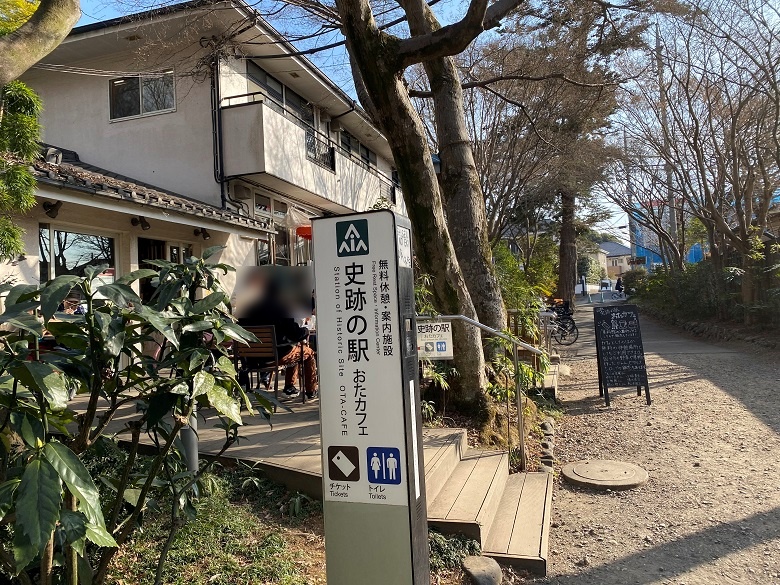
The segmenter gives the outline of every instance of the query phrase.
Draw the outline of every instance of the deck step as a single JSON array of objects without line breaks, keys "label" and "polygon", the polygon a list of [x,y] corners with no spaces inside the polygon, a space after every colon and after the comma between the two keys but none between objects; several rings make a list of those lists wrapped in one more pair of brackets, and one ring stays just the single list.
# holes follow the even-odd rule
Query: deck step
[{"label": "deck step", "polygon": [[483,544],[482,554],[493,558],[500,563],[546,575],[553,485],[551,473],[520,473],[511,475],[507,481],[498,509],[496,517]]},{"label": "deck step", "polygon": [[465,429],[423,429],[423,436],[425,471],[425,481],[426,499],[429,503],[436,498],[444,486],[466,450],[467,444],[467,435]]},{"label": "deck step", "polygon": [[550,396],[556,399],[558,398],[558,389],[560,373],[561,368],[560,364],[551,364],[544,378],[543,385],[543,391]]},{"label": "deck step", "polygon": [[428,524],[441,532],[462,534],[481,542],[485,539],[496,514],[508,476],[508,456],[506,452],[494,451],[475,451],[466,452],[455,467],[446,483],[435,499],[428,499]]}]

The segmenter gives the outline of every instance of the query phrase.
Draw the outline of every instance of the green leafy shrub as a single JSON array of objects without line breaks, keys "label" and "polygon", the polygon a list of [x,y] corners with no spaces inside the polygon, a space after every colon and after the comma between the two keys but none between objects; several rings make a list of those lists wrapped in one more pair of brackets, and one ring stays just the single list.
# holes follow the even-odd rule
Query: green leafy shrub
[{"label": "green leafy shrub", "polygon": [[648,283],[648,274],[646,268],[633,268],[623,274],[622,281],[625,291],[629,294],[635,294],[642,295]]},{"label": "green leafy shrub", "polygon": [[[254,414],[251,403],[238,382],[225,342],[242,343],[256,338],[235,323],[217,275],[231,268],[205,261],[220,248],[208,248],[202,258],[189,257],[182,265],[159,260],[148,262],[159,269],[141,269],[107,284],[100,276],[107,266],[87,266],[84,276],[62,275],[40,286],[28,285],[4,286],[6,308],[0,321],[13,329],[0,331],[0,513],[13,541],[0,542],[0,572],[30,582],[30,571],[39,573],[41,581],[61,580],[103,583],[112,558],[141,524],[144,512],[167,497],[171,507],[170,537],[159,558],[157,580],[174,535],[196,515],[195,503],[204,486],[201,479],[209,463],[194,471],[188,471],[181,454],[180,431],[187,426],[197,404],[215,409],[226,434],[222,452],[237,440],[242,406]],[[135,404],[137,414],[125,423],[131,447],[126,455],[118,453],[105,438],[106,430],[119,409]],[[157,286],[151,301],[145,305],[129,285],[139,278],[151,278]],[[142,432],[153,438],[158,454],[141,465],[137,452]],[[86,303],[85,314],[59,313],[62,302],[75,292]],[[43,354],[35,349],[45,330],[54,338],[55,348]],[[74,394],[85,396],[84,407],[77,413],[69,407]],[[268,417],[273,406],[268,400],[257,398],[262,412]],[[152,355],[142,352],[144,344],[156,347]]]}]

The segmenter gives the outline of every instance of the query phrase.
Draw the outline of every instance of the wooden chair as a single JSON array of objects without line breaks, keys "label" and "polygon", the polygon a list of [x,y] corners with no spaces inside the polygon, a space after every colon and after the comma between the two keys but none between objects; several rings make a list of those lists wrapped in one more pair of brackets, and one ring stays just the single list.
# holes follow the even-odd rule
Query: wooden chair
[{"label": "wooden chair", "polygon": [[249,385],[252,386],[252,374],[257,372],[259,386],[259,373],[268,372],[274,377],[274,397],[278,401],[279,370],[289,367],[299,366],[301,393],[305,398],[305,394],[302,359],[298,364],[288,366],[278,365],[279,355],[279,347],[276,342],[275,328],[272,324],[264,326],[243,326],[246,330],[254,334],[259,341],[247,344],[239,343],[233,343],[234,349],[233,353],[235,366],[237,370],[242,359],[251,360],[258,365],[252,367],[248,367]]},{"label": "wooden chair", "polygon": [[[245,326],[244,328],[255,335],[259,341],[247,344],[239,343],[233,343],[233,356],[237,371],[242,360],[248,371],[250,387],[246,389],[251,391],[252,383],[252,374],[257,372],[259,386],[259,373],[268,372],[274,377],[274,397],[278,401],[278,351],[276,343],[275,328],[272,324],[268,326]],[[256,363],[255,367],[250,366],[248,360]]]}]

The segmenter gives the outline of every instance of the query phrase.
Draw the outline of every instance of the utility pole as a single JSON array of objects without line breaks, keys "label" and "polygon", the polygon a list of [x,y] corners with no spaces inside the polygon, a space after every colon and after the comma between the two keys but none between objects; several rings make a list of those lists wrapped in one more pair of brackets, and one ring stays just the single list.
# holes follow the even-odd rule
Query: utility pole
[{"label": "utility pole", "polygon": [[628,159],[628,145],[626,132],[624,127],[623,133],[624,151],[625,157],[624,162],[626,177],[626,194],[629,208],[628,217],[629,240],[632,260],[636,258],[635,223],[633,208],[633,188],[630,165]]},{"label": "utility pole", "polygon": [[656,57],[658,74],[660,119],[663,138],[664,160],[664,168],[666,177],[667,199],[669,226],[669,235],[676,248],[678,240],[677,235],[677,215],[674,193],[672,185],[673,179],[673,175],[670,160],[670,152],[669,129],[667,113],[667,97],[664,82],[662,53],[661,48],[660,29],[656,22]]}]

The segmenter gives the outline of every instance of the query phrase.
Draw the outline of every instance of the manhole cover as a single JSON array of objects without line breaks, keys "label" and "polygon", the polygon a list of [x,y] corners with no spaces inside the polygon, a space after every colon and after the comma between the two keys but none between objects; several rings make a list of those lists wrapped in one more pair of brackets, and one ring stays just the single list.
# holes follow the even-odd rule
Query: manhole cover
[{"label": "manhole cover", "polygon": [[569,482],[575,485],[597,489],[608,489],[619,490],[635,488],[647,482],[649,475],[643,468],[630,463],[612,460],[586,460],[573,462],[564,466],[562,470],[563,477]]}]

